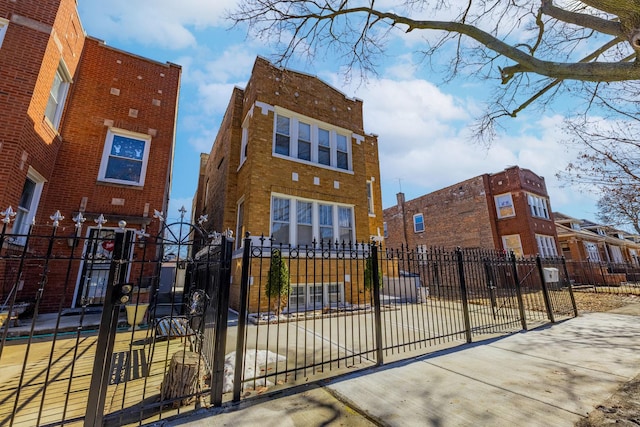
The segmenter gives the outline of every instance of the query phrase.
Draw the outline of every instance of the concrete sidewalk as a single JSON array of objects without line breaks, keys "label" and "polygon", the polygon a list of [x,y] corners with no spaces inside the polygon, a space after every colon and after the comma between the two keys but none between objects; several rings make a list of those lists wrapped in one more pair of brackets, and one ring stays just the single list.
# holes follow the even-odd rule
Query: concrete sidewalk
[{"label": "concrete sidewalk", "polygon": [[494,340],[479,343],[352,374],[292,392],[285,392],[256,401],[196,412],[186,417],[159,422],[154,425],[195,427],[200,426],[308,426],[329,425],[360,426],[372,425],[399,426],[571,426],[612,395],[617,388],[640,373],[640,319],[632,314],[640,314],[640,304],[616,312],[584,314],[577,318],[547,327]]}]

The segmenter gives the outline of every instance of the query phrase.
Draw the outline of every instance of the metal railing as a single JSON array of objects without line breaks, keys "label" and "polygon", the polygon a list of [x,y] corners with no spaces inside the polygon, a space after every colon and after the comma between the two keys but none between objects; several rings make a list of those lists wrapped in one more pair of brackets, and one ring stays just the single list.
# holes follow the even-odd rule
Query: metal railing
[{"label": "metal railing", "polygon": [[239,287],[239,300],[234,302],[239,312],[235,365],[243,368],[235,370],[232,399],[236,400],[272,386],[286,387],[360,368],[376,365],[494,336],[509,333],[576,316],[577,310],[563,259],[520,258],[497,251],[470,249],[445,250],[440,248],[421,250],[383,248],[376,244],[356,244],[318,243],[304,247],[277,245],[262,237],[258,245],[247,237],[242,256],[243,273],[239,282],[231,285]]}]

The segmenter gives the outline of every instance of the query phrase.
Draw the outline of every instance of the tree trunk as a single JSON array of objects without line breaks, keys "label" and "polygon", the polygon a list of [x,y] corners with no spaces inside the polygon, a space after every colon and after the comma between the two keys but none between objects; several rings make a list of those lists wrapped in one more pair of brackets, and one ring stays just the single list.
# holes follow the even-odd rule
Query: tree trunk
[{"label": "tree trunk", "polygon": [[204,359],[198,353],[186,351],[177,351],[172,357],[169,368],[161,385],[161,401],[169,401],[174,400],[172,404],[174,408],[184,405],[191,405],[202,397],[198,395],[205,387],[205,381],[208,376]]}]

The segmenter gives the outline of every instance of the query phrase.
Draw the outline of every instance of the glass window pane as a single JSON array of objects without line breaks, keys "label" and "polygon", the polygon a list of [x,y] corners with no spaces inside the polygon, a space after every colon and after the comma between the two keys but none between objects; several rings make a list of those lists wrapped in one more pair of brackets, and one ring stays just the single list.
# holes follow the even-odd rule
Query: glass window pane
[{"label": "glass window pane", "polygon": [[303,224],[312,225],[312,203],[308,202],[298,201],[297,204],[297,220],[298,224]]},{"label": "glass window pane", "polygon": [[23,187],[21,198],[19,203],[19,207],[28,210],[30,209],[34,194],[36,185],[35,182],[28,178],[27,178]]},{"label": "glass window pane", "polygon": [[302,141],[298,141],[298,158],[304,160],[310,161],[311,159],[311,143],[306,142]]},{"label": "glass window pane", "polygon": [[282,221],[289,222],[289,205],[290,201],[287,199],[278,198],[274,197],[273,200],[273,217],[274,221]]},{"label": "glass window pane", "polygon": [[145,145],[145,141],[118,135],[114,135],[111,151],[111,155],[121,157],[125,157],[130,159],[141,160],[143,159]]},{"label": "glass window pane", "polygon": [[298,139],[310,142],[311,140],[311,126],[308,124],[301,122],[299,122],[299,128]]},{"label": "glass window pane", "polygon": [[290,131],[289,130],[290,120],[289,118],[278,115],[277,117],[276,132],[283,135],[287,135],[288,136]]},{"label": "glass window pane", "polygon": [[337,150],[341,151],[346,152],[348,151],[347,138],[345,135],[337,134],[336,143],[337,141]]},{"label": "glass window pane", "polygon": [[282,223],[274,222],[272,227],[273,243],[276,244],[289,244],[289,223]]},{"label": "glass window pane", "polygon": [[289,137],[278,134],[276,136],[276,140],[275,153],[280,154],[288,156],[289,154]]},{"label": "glass window pane", "polygon": [[343,152],[338,151],[337,154],[337,167],[341,169],[348,169],[348,154]]},{"label": "glass window pane", "polygon": [[140,161],[131,160],[115,157],[110,157],[107,166],[105,174],[105,178],[125,181],[136,182],[136,183],[140,181],[142,166],[142,162]]},{"label": "glass window pane", "polygon": [[326,147],[330,147],[330,133],[328,130],[322,129],[318,129],[318,142],[319,146]]},{"label": "glass window pane", "polygon": [[318,163],[326,165],[330,165],[331,161],[330,150],[329,148],[319,147],[318,154]]},{"label": "glass window pane", "polygon": [[319,207],[319,224],[322,225],[333,225],[333,206],[320,204]]}]

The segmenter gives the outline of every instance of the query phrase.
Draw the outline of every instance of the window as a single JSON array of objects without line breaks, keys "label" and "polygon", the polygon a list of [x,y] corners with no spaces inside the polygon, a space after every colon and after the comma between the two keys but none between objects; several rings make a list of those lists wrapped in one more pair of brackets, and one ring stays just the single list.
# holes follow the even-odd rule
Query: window
[{"label": "window", "polygon": [[319,207],[319,228],[320,232],[319,235],[321,241],[332,242],[334,234],[333,223],[333,205],[324,205],[320,204]]},{"label": "window", "polygon": [[247,128],[243,126],[242,129],[241,150],[240,161],[240,165],[241,165],[245,162],[247,158],[248,136],[248,128]]},{"label": "window", "polygon": [[298,158],[304,160],[311,161],[311,125],[299,121],[298,138]]},{"label": "window", "polygon": [[512,252],[518,257],[523,256],[523,252],[521,243],[520,236],[516,234],[517,235],[508,235],[502,237],[503,245],[504,250],[508,253]]},{"label": "window", "polygon": [[339,242],[351,242],[353,233],[352,214],[351,208],[339,206],[338,209],[339,240]]},{"label": "window", "polygon": [[373,194],[373,189],[371,180],[366,182],[367,194],[367,199],[368,211],[369,215],[374,215],[375,213],[374,209]]},{"label": "window", "polygon": [[296,203],[297,207],[297,227],[298,245],[311,245],[313,241],[312,204],[311,202],[299,201]]},{"label": "window", "polygon": [[415,214],[413,217],[414,233],[423,232],[425,228],[424,225],[424,218],[422,213],[418,214]]},{"label": "window", "polygon": [[575,230],[579,230],[581,229],[580,224],[575,222],[571,222],[571,229]]},{"label": "window", "polygon": [[612,261],[615,263],[624,263],[624,260],[620,247],[611,245],[609,247],[611,255]]},{"label": "window", "polygon": [[45,116],[54,129],[58,129],[71,80],[70,76],[63,63],[61,63],[56,71],[51,87],[47,104],[45,111]]},{"label": "window", "polygon": [[271,233],[275,243],[284,244],[290,244],[289,230],[290,214],[289,216],[290,200],[276,197],[274,197],[272,201],[272,228]]},{"label": "window", "polygon": [[6,32],[8,27],[9,21],[3,18],[0,18],[0,46],[1,48]]},{"label": "window", "polygon": [[389,237],[388,230],[388,226],[387,222],[383,222],[383,234],[384,238],[388,238]]},{"label": "window", "polygon": [[99,172],[99,180],[113,183],[129,185],[143,186],[145,179],[151,140],[149,135],[138,134],[118,129],[109,129],[105,143],[102,161]]},{"label": "window", "polygon": [[544,235],[540,235],[536,234],[536,240],[538,248],[538,253],[543,257],[553,257],[558,256],[557,247],[556,249],[555,239],[551,236]]},{"label": "window", "polygon": [[326,283],[322,284],[318,283],[316,284],[292,284],[287,310],[292,311],[298,311],[311,310],[329,306],[336,306],[344,302],[344,283]]},{"label": "window", "polygon": [[601,260],[600,255],[597,244],[592,242],[584,242],[585,247],[587,254],[588,260],[593,261],[599,262]]},{"label": "window", "polygon": [[242,247],[244,238],[245,231],[244,218],[244,200],[241,200],[238,204],[237,218],[236,237],[236,249]]},{"label": "window", "polygon": [[516,216],[511,193],[506,193],[508,194],[497,195],[494,200],[496,205],[497,213],[498,218],[504,218]]},{"label": "window", "polygon": [[325,165],[330,165],[331,161],[330,133],[328,130],[322,129],[318,129],[318,163]]},{"label": "window", "polygon": [[[333,204],[312,200],[302,199],[281,195],[274,195],[272,199],[271,216],[271,232],[275,244],[290,244],[294,246],[311,246],[314,242],[334,243],[337,239],[340,243],[355,241],[354,230],[353,207]],[[292,211],[295,215],[289,215]]]},{"label": "window", "polygon": [[279,155],[303,161],[326,166],[336,169],[352,171],[351,158],[350,135],[346,131],[317,122],[309,118],[304,119],[292,116],[292,117],[278,113],[275,118],[275,127],[273,153]]},{"label": "window", "polygon": [[[24,183],[13,226],[13,234],[27,235],[30,225],[34,220],[45,179],[30,166]],[[20,237],[16,239],[15,243],[24,244],[26,237]]]},{"label": "window", "polygon": [[284,155],[289,157],[290,143],[290,120],[289,118],[278,115],[276,121],[275,149],[274,147],[275,153]]},{"label": "window", "polygon": [[348,162],[349,162],[347,139],[345,135],[340,134],[336,134],[337,148],[336,146],[337,160],[337,167],[340,169],[348,170],[349,166]]},{"label": "window", "polygon": [[531,215],[535,217],[541,218],[550,219],[549,212],[547,207],[547,203],[545,199],[536,195],[528,194],[527,199],[528,197],[528,202],[530,209]]}]

